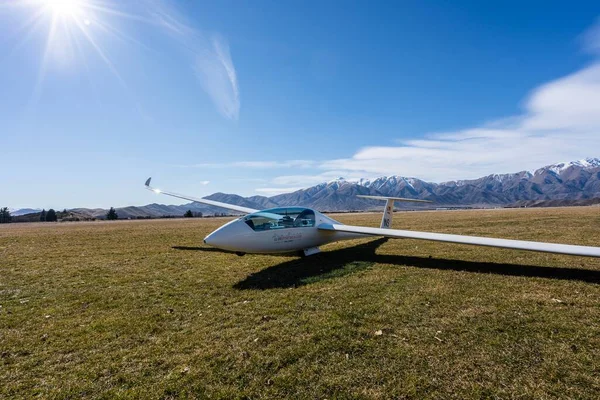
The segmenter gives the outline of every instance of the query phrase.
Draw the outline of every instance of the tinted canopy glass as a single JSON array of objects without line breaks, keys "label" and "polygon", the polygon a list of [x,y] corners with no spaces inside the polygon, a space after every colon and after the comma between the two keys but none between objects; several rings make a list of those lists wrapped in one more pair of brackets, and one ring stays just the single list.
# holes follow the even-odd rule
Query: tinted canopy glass
[{"label": "tinted canopy glass", "polygon": [[311,227],[315,227],[315,212],[311,209],[299,207],[289,207],[287,208],[277,208],[269,209],[247,215],[243,218],[247,225],[256,231],[263,231],[267,230],[291,228]]}]

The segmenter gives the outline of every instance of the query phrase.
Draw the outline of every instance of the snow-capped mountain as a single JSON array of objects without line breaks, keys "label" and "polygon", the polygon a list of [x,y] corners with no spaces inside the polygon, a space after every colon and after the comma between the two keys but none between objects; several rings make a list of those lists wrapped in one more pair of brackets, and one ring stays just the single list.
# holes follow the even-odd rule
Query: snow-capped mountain
[{"label": "snow-capped mountain", "polygon": [[[435,207],[444,206],[474,206],[519,204],[544,201],[557,205],[562,201],[574,201],[586,203],[591,199],[600,199],[600,158],[588,158],[584,160],[553,164],[538,169],[533,173],[526,171],[504,174],[494,174],[476,179],[434,183],[424,181],[417,178],[397,175],[368,179],[347,180],[342,177],[304,189],[270,197],[260,196],[244,197],[233,194],[217,193],[210,195],[208,199],[260,209],[282,206],[301,205],[323,211],[367,210],[381,208],[381,202],[356,197],[356,195],[377,195],[432,200]],[[188,209],[194,212],[202,212],[207,215],[226,212],[226,210],[197,203],[191,203],[178,206],[170,206],[155,204],[139,207],[127,207],[116,209],[121,218],[150,216],[177,215],[181,216]],[[83,209],[72,209],[79,213],[91,215],[102,218],[108,210],[100,209],[91,210]],[[396,206],[415,208],[423,205],[407,203],[401,203]]]},{"label": "snow-capped mountain", "polygon": [[536,171],[535,170],[535,174],[542,173],[546,170],[559,174],[563,171],[573,167],[577,167],[585,169],[597,168],[600,167],[600,159],[596,158],[587,158],[582,160],[567,162],[563,162],[547,166]]},{"label": "snow-capped mountain", "polygon": [[[379,202],[358,198],[356,194],[378,195],[433,200],[437,206],[469,206],[502,205],[534,201],[565,200],[571,201],[600,198],[600,159],[590,158],[583,160],[554,164],[538,169],[534,173],[527,171],[504,174],[494,174],[476,179],[434,183],[424,181],[417,178],[396,175],[370,179],[347,180],[340,178],[291,193],[282,194],[268,198],[271,203],[280,206],[301,205],[327,211],[358,210],[372,209],[382,205]],[[414,208],[419,205],[407,203],[397,206]],[[222,200],[222,196],[214,195],[210,199]]]},{"label": "snow-capped mountain", "polygon": [[[291,193],[270,197],[271,201],[281,206],[299,204],[323,210],[337,211],[344,210],[361,210],[373,208],[377,203],[355,197],[356,193],[432,200],[438,205],[501,205],[525,201],[544,200],[578,200],[600,197],[600,158],[588,158],[584,160],[554,164],[538,169],[534,173],[527,171],[504,174],[493,174],[478,179],[453,181],[441,183],[431,183],[412,177],[405,177],[398,175],[388,176],[372,179],[347,180],[340,178]],[[412,203],[399,206],[416,207]]]}]

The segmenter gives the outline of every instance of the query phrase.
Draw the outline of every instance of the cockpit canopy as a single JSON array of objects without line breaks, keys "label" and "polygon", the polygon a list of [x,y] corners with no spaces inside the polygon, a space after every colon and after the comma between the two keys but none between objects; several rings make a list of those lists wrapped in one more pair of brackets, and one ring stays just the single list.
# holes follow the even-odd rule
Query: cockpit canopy
[{"label": "cockpit canopy", "polygon": [[256,231],[261,231],[281,229],[292,228],[315,227],[315,212],[311,209],[299,207],[288,207],[286,208],[273,208],[246,215],[243,219],[247,225]]}]

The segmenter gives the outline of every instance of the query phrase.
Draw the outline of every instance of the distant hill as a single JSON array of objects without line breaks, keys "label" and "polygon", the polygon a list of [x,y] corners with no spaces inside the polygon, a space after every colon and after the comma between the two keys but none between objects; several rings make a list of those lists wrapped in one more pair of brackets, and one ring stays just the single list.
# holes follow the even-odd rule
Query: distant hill
[{"label": "distant hill", "polygon": [[[506,174],[494,174],[471,180],[464,180],[435,183],[428,182],[415,178],[396,175],[380,177],[376,179],[362,179],[350,181],[340,178],[293,192],[269,197],[261,196],[243,197],[235,194],[215,193],[205,198],[256,209],[262,209],[283,206],[299,205],[323,211],[359,211],[381,209],[381,202],[359,198],[355,195],[373,195],[403,197],[430,200],[435,204],[427,205],[404,203],[397,204],[398,208],[467,207],[518,206],[531,206],[588,205],[600,202],[600,158],[589,158],[584,160],[553,164],[540,168],[533,172],[525,171]],[[143,206],[131,206],[116,209],[120,218],[143,218],[147,217],[182,216],[186,211],[201,212],[206,216],[223,213],[232,214],[226,210],[197,203],[192,203],[181,205],[166,205],[154,203]],[[96,209],[76,208],[68,211],[83,217],[104,219],[108,209]]]},{"label": "distant hill", "polygon": [[[76,212],[70,211],[64,212],[60,211],[56,211],[58,221],[77,221],[93,219],[89,215],[85,214],[81,214]],[[19,215],[13,215],[12,222],[40,222],[41,210],[36,212]]]},{"label": "distant hill", "polygon": [[[226,213],[227,211],[220,208],[208,206],[198,203],[191,203],[183,205],[166,205],[154,203],[144,206],[132,206],[117,208],[115,209],[120,219],[125,218],[129,218],[133,219],[149,217],[153,218],[169,216],[174,217],[181,217],[188,209],[195,213],[201,212],[204,216],[213,215],[216,213]],[[77,208],[68,210],[76,213],[99,219],[104,219],[109,209],[95,208],[97,209]]]},{"label": "distant hill", "polygon": [[41,212],[41,209],[21,208],[23,209],[9,209],[10,212],[12,216],[20,216],[28,214]]}]

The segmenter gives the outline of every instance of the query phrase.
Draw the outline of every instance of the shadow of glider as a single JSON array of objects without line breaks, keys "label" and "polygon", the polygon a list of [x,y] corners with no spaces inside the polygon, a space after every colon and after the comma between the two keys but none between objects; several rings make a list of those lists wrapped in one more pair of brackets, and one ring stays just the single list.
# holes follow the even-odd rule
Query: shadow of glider
[{"label": "shadow of glider", "polygon": [[[397,255],[381,255],[375,253],[379,246],[386,242],[387,238],[380,238],[369,242],[348,248],[320,253],[317,257],[295,258],[267,268],[251,275],[234,285],[234,288],[241,290],[264,290],[269,289],[298,287],[318,281],[347,275],[364,269],[375,263],[418,268],[502,275],[507,276],[536,277],[560,280],[579,281],[594,284],[600,284],[600,271],[565,267],[548,267],[503,263],[465,261],[453,259],[420,257]],[[209,252],[217,252],[221,250],[204,247],[192,247],[174,246],[173,249]]]}]

